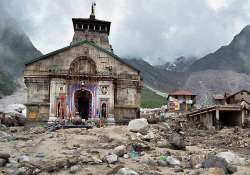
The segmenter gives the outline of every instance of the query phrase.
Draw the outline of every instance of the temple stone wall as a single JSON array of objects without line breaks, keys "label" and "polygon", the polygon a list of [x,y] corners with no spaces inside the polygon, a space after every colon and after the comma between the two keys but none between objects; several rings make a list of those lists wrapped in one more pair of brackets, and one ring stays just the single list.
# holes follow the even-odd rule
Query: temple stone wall
[{"label": "temple stone wall", "polygon": [[96,19],[92,8],[92,12],[89,19],[83,18],[73,18],[74,36],[72,41],[69,46],[55,51],[35,59],[27,64],[24,73],[25,83],[28,89],[27,110],[28,116],[33,119],[41,118],[46,119],[50,116],[63,118],[67,117],[70,119],[73,117],[80,116],[84,119],[114,116],[116,122],[121,123],[137,117],[139,117],[140,98],[141,94],[142,84],[140,76],[140,72],[133,67],[127,64],[120,58],[114,54],[108,38],[109,35],[111,22]]},{"label": "temple stone wall", "polygon": [[96,63],[97,67],[97,73],[104,74],[114,74],[112,75],[126,74],[138,76],[139,79],[138,72],[134,70],[128,66],[122,63],[115,59],[111,56],[106,53],[94,48],[93,46],[90,46],[86,44],[78,46],[77,46],[52,56],[46,59],[39,60],[35,62],[27,67],[24,73],[25,76],[33,75],[48,75],[48,74],[53,72],[58,73],[62,72],[60,73],[66,72],[69,68],[73,60],[81,56],[85,56],[89,57]]}]

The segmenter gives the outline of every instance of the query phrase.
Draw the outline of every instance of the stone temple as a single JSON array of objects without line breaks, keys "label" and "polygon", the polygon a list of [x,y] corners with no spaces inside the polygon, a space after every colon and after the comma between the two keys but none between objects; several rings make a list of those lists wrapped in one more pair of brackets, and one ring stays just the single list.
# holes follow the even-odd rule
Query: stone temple
[{"label": "stone temple", "polygon": [[74,33],[73,39],[69,46],[63,48],[47,54],[33,60],[27,63],[24,72],[24,80],[27,87],[27,116],[30,120],[39,121],[46,121],[50,117],[57,117],[67,119],[71,119],[79,115],[82,119],[86,119],[114,117],[117,123],[125,123],[134,118],[139,118],[139,112],[142,83],[139,71],[133,67],[127,64],[119,57],[113,53],[113,49],[109,42],[109,38],[111,22],[96,19],[94,5],[92,5],[91,14],[89,18],[72,18],[73,23]]}]

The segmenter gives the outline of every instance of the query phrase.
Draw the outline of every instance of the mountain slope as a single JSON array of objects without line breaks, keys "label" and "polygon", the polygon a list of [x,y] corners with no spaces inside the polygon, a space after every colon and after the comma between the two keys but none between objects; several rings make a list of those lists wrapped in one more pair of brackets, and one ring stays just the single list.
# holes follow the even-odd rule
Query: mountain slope
[{"label": "mountain slope", "polygon": [[169,62],[163,65],[157,66],[153,66],[142,60],[135,59],[129,60],[129,63],[141,70],[144,82],[148,85],[164,92],[170,92],[177,89],[185,89],[190,90],[199,95],[198,98],[198,102],[202,105],[209,105],[212,101],[212,95],[218,93],[223,93],[227,92],[231,93],[243,89],[250,89],[250,26],[246,26],[238,35],[236,35],[230,44],[222,47],[215,52],[208,55],[198,60],[193,59],[191,62],[187,62],[185,57],[180,57],[173,62]]},{"label": "mountain slope", "polygon": [[224,94],[225,92],[232,93],[242,89],[250,89],[250,76],[246,74],[242,73],[238,73],[233,71],[225,70],[204,70],[206,71],[195,72],[190,75],[186,82],[184,86],[184,88],[190,90],[196,94],[198,94],[198,102],[203,105],[210,105],[212,102],[212,95],[215,94]]},{"label": "mountain slope", "polygon": [[230,70],[241,73],[250,73],[250,26],[246,26],[238,35],[236,35],[230,44],[222,47],[213,53],[209,54],[206,56],[198,60],[191,65],[189,69],[190,72],[195,72],[199,71],[212,69],[215,70]]},{"label": "mountain slope", "polygon": [[30,40],[24,32],[20,28],[13,18],[12,19],[2,6],[0,9],[0,76],[0,90],[0,97],[4,95],[8,95],[12,93],[15,89],[18,84],[16,83],[16,79],[20,77],[23,71],[25,62],[26,62],[34,58],[42,55],[42,53],[35,48]]},{"label": "mountain slope", "polygon": [[158,68],[151,65],[145,61],[141,59],[124,59],[124,61],[141,71],[141,73],[144,83],[154,88],[163,92],[168,92],[173,90],[177,87],[184,85],[185,81],[186,77],[187,79],[187,74],[180,72],[169,71]]},{"label": "mountain slope", "polygon": [[182,56],[177,58],[172,62],[166,62],[165,64],[161,65],[159,65],[155,66],[155,67],[166,70],[170,71],[181,72],[186,72],[189,68],[189,66],[193,64],[197,59],[196,57],[186,57]]}]

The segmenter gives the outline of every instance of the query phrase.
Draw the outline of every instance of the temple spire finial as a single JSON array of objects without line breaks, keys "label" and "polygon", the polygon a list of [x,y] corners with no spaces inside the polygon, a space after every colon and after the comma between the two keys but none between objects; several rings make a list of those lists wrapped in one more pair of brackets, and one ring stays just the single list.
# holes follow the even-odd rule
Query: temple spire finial
[{"label": "temple spire finial", "polygon": [[91,13],[90,17],[91,19],[95,19],[95,9],[96,3],[94,1],[91,6]]}]

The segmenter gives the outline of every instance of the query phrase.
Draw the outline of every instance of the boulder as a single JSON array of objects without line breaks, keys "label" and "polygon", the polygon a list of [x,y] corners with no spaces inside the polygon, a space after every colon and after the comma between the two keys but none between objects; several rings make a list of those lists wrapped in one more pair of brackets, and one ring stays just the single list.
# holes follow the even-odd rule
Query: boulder
[{"label": "boulder", "polygon": [[244,158],[240,158],[239,156],[234,153],[230,151],[226,151],[228,152],[221,152],[216,155],[217,156],[223,158],[228,162],[226,163],[232,164],[230,163],[234,164],[241,165],[247,164],[246,163]]},{"label": "boulder", "polygon": [[8,160],[10,158],[10,154],[6,153],[1,152],[3,153],[1,153],[0,151],[0,158],[3,159]]},{"label": "boulder", "polygon": [[114,154],[115,154],[120,157],[122,157],[126,152],[126,147],[123,145],[119,146],[114,149]]},{"label": "boulder", "polygon": [[133,132],[137,132],[144,133],[148,130],[148,124],[147,119],[143,118],[139,119],[135,119],[130,121],[128,125],[128,129]]},{"label": "boulder", "polygon": [[6,159],[0,158],[0,167],[4,167],[6,165],[7,161]]},{"label": "boulder", "polygon": [[128,168],[121,168],[117,173],[116,175],[140,175],[138,173],[133,170],[132,170]]},{"label": "boulder", "polygon": [[236,169],[229,165],[225,159],[223,158],[211,155],[209,155],[202,164],[202,167],[205,168],[222,168],[226,174],[230,173],[234,173],[236,170]]},{"label": "boulder", "polygon": [[185,144],[184,137],[181,135],[175,132],[176,133],[171,134],[169,138],[169,142],[174,148],[179,149],[185,149],[186,145]]},{"label": "boulder", "polygon": [[73,165],[75,166],[71,166],[69,172],[72,174],[74,174],[81,170],[81,166],[79,165]]}]

